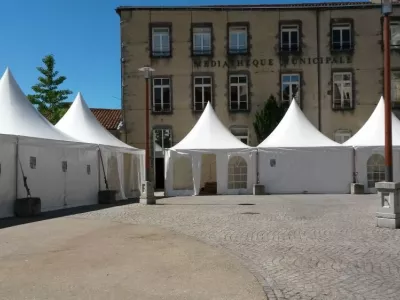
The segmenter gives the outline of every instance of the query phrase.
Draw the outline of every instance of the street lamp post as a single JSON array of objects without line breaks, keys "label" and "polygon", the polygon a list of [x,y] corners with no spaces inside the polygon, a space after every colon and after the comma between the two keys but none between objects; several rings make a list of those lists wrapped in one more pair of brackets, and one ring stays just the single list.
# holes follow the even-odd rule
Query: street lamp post
[{"label": "street lamp post", "polygon": [[391,65],[390,58],[391,60],[390,37],[390,15],[392,12],[392,5],[391,0],[382,0],[383,28],[384,59],[384,90],[385,112],[385,182],[393,182],[393,167],[392,144],[392,134],[391,101],[391,70],[390,72]]},{"label": "street lamp post", "polygon": [[380,206],[376,214],[378,227],[389,228],[395,229],[400,227],[400,182],[393,182],[393,168],[392,145],[392,114],[391,109],[392,105],[391,100],[391,76],[390,65],[391,47],[390,20],[390,15],[392,12],[392,4],[391,0],[382,0],[383,30],[384,58],[384,90],[385,112],[385,182],[377,182],[375,185],[379,196]]},{"label": "street lamp post", "polygon": [[149,105],[150,101],[149,90],[149,79],[151,75],[155,70],[148,66],[137,69],[144,74],[145,82],[145,157],[146,181],[145,186],[142,190],[142,195],[141,199],[145,199],[146,204],[153,204],[154,195],[154,191],[151,185],[150,170],[150,129],[149,118],[150,110]]}]

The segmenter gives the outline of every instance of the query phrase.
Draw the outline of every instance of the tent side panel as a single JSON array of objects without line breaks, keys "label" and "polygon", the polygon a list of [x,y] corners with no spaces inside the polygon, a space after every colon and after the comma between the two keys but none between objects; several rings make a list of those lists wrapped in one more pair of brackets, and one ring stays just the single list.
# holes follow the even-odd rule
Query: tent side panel
[{"label": "tent side panel", "polygon": [[274,194],[306,193],[337,194],[344,194],[349,193],[352,180],[352,157],[353,153],[351,148],[319,148],[301,149],[271,149],[270,150],[260,149],[259,154],[259,165],[260,183],[265,185],[266,192]]},{"label": "tent side panel", "polygon": [[14,215],[14,210],[13,208],[16,197],[16,141],[12,141],[12,139],[0,137],[0,218],[10,217]]},{"label": "tent side panel", "polygon": [[65,156],[65,160],[69,164],[65,175],[66,177],[66,205],[69,207],[73,207],[87,205],[92,205],[97,203],[98,191],[99,191],[98,172],[98,162],[97,151],[96,149],[74,148],[67,148],[64,150]]},{"label": "tent side panel", "polygon": [[[66,176],[62,169],[62,163],[64,160],[64,149],[60,147],[53,147],[49,144],[37,145],[25,145],[20,139],[19,148],[19,159],[21,163],[23,172],[27,178],[27,183],[33,197],[40,197],[42,202],[42,211],[49,211],[63,208],[66,204],[66,191],[65,178]],[[18,171],[18,197],[22,198],[27,196],[23,181],[23,175],[20,169]]]}]

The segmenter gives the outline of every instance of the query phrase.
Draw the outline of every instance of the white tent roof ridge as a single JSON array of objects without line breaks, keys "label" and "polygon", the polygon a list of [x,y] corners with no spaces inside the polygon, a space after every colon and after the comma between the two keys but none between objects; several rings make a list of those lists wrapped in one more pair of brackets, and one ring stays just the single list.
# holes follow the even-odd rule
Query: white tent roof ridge
[{"label": "white tent roof ridge", "polygon": [[7,67],[5,72],[0,80],[0,134],[12,135],[22,137],[36,138],[46,140],[52,140],[72,142],[77,142],[77,140],[58,130],[37,110],[27,98],[16,81],[9,67]]},{"label": "white tent roof ridge", "polygon": [[235,149],[250,149],[251,147],[243,143],[226,128],[217,116],[209,101],[200,118],[188,134],[176,145],[170,148],[172,150],[212,150]]},{"label": "white tent roof ridge", "polygon": [[[368,119],[364,124],[350,139],[346,141],[343,145],[352,146],[384,146],[385,134],[384,124],[385,112],[385,104],[382,95],[379,101],[374,110]],[[400,146],[400,121],[393,112],[392,114],[392,140],[393,146]]]},{"label": "white tent roof ridge", "polygon": [[261,143],[256,147],[261,148],[282,148],[286,147],[290,148],[303,147],[301,148],[314,147],[329,147],[342,146],[342,145],[328,138],[315,127],[306,117],[298,105],[295,99],[293,99],[285,115],[281,121],[271,134]]},{"label": "white tent roof ridge", "polygon": [[79,91],[70,108],[56,125],[56,128],[80,141],[95,144],[102,146],[108,146],[131,150],[140,150],[124,143],[117,138],[101,125],[88,106],[80,92]]}]

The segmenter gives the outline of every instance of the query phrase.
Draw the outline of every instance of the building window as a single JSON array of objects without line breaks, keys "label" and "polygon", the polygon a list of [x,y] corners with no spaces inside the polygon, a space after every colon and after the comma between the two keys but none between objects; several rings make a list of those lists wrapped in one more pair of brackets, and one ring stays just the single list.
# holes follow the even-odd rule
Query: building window
[{"label": "building window", "polygon": [[248,79],[248,75],[229,75],[229,107],[231,111],[248,110],[249,106],[249,98]]},{"label": "building window", "polygon": [[247,164],[244,158],[239,156],[234,156],[229,159],[228,166],[228,189],[247,189]]},{"label": "building window", "polygon": [[164,158],[165,150],[166,149],[168,149],[172,147],[172,129],[168,128],[156,128],[158,129],[153,129],[153,148],[154,158]]},{"label": "building window", "polygon": [[391,41],[391,48],[394,49],[400,49],[400,21],[393,21],[390,23]]},{"label": "building window", "polygon": [[332,97],[333,99],[333,109],[346,109],[353,108],[352,82],[352,72],[334,72],[332,80],[333,82],[333,93]]},{"label": "building window", "polygon": [[285,104],[289,105],[294,98],[299,105],[300,105],[300,88],[301,78],[300,74],[282,74],[281,77],[281,100],[283,104]]},{"label": "building window", "polygon": [[334,140],[338,143],[342,144],[348,140],[352,135],[350,130],[342,129],[338,129],[340,130],[336,130],[334,134]]},{"label": "building window", "polygon": [[193,27],[192,30],[192,55],[197,56],[207,55],[211,55],[212,53],[212,30],[211,26],[204,26],[200,27]]},{"label": "building window", "polygon": [[396,71],[391,73],[391,97],[393,102],[400,103],[400,71]]},{"label": "building window", "polygon": [[249,134],[248,127],[244,126],[234,126],[230,128],[231,133],[243,143],[247,145],[249,145]]},{"label": "building window", "polygon": [[373,154],[367,161],[367,174],[368,188],[375,188],[375,183],[385,181],[385,163],[384,158],[382,155],[378,154]]},{"label": "building window", "polygon": [[193,106],[194,111],[203,111],[205,108],[208,102],[212,103],[212,77],[210,76],[195,76],[194,79],[194,108]]},{"label": "building window", "polygon": [[348,50],[352,49],[351,30],[351,24],[345,23],[343,24],[334,24],[332,27],[332,37],[331,35],[332,43],[332,50],[337,51]]},{"label": "building window", "polygon": [[300,34],[299,25],[281,25],[280,30],[280,50],[283,52],[296,52],[300,51]]},{"label": "building window", "polygon": [[229,44],[228,53],[231,54],[247,54],[248,52],[248,27],[246,26],[229,26]]},{"label": "building window", "polygon": [[172,112],[171,82],[170,78],[153,78],[153,112]]},{"label": "building window", "polygon": [[171,42],[170,44],[171,32],[170,27],[153,27],[152,30],[152,56],[155,57],[170,57],[171,55]]}]

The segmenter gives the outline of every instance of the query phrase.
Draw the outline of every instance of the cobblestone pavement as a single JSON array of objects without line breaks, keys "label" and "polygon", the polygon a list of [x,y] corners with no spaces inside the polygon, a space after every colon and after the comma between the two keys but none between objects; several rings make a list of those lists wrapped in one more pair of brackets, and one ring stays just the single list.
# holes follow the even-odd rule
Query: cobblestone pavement
[{"label": "cobblestone pavement", "polygon": [[73,217],[94,218],[106,218],[122,222],[158,225],[196,238],[209,244],[227,249],[242,260],[262,284],[269,299],[359,299],[396,300],[400,299],[400,230],[381,229],[376,227],[375,213],[378,204],[377,195],[286,195],[284,196],[231,196],[170,198],[159,200],[157,206],[143,206],[139,204],[131,204],[83,214]]}]

